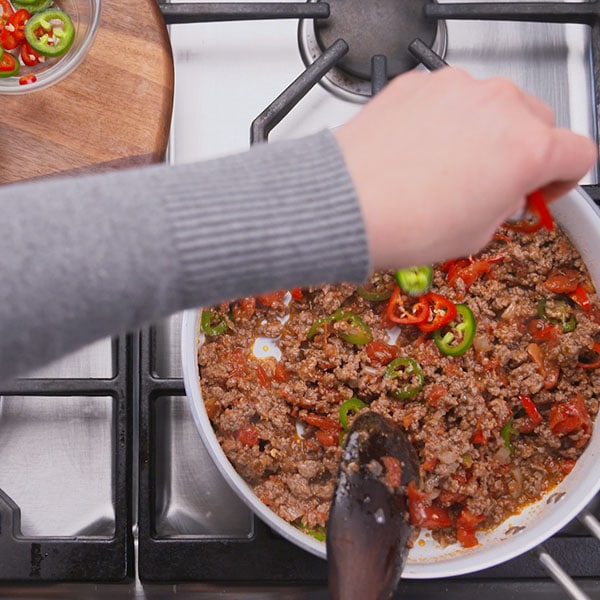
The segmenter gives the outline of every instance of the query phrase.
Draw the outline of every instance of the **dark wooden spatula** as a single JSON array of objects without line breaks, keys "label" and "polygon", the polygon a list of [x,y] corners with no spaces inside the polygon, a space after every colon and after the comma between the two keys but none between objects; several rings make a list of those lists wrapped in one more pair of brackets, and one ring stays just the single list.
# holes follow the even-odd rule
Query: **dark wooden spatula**
[{"label": "dark wooden spatula", "polygon": [[407,543],[412,533],[408,515],[405,486],[412,480],[419,485],[419,470],[415,452],[404,431],[375,412],[365,412],[357,417],[347,435],[339,471],[339,478],[330,510],[327,531],[327,552],[329,568],[329,590],[332,600],[382,600],[390,597],[397,587],[408,553]]}]

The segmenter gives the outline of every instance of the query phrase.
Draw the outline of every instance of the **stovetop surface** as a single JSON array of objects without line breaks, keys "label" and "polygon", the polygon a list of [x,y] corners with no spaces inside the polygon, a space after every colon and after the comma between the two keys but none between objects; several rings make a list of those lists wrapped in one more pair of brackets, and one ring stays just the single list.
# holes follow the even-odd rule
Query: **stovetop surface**
[{"label": "stovetop surface", "polygon": [[[100,342],[33,375],[0,397],[0,487],[13,504],[0,495],[0,520],[18,525],[25,540],[14,553],[5,525],[0,532],[0,597],[137,597],[141,598],[198,597],[325,599],[325,563],[289,545],[256,519],[225,483],[208,457],[195,430],[183,388],[179,351],[180,314],[138,334]],[[211,158],[249,148],[250,124],[305,68],[298,49],[298,21],[177,24],[170,27],[176,70],[175,104],[168,161],[175,164]],[[447,61],[480,77],[507,76],[554,107],[559,124],[598,139],[589,28],[580,24],[447,22]],[[550,579],[535,551],[497,568],[468,577],[428,582],[402,582],[400,597],[412,598],[528,597],[563,598],[565,592]],[[361,103],[343,100],[317,84],[271,133],[270,140],[287,139],[340,125],[358,111]],[[579,522],[573,522],[561,536],[548,541],[547,548],[591,597],[600,595],[600,567],[596,542]],[[41,573],[50,573],[49,581],[95,581],[91,583],[63,583],[33,588],[29,584],[42,581]],[[584,180],[593,196],[600,199],[596,168]],[[20,584],[7,584],[7,579],[21,579]]]}]

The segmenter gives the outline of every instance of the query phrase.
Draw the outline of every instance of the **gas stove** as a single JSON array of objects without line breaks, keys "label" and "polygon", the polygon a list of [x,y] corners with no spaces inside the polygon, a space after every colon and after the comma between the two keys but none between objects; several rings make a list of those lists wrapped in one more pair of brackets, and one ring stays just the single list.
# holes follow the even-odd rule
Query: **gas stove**
[{"label": "gas stove", "polygon": [[[64,359],[2,391],[0,413],[0,597],[32,597],[31,584],[54,584],[51,589],[65,597],[147,597],[326,598],[326,563],[288,543],[259,521],[229,488],[212,463],[197,434],[187,404],[180,365],[180,314],[141,331],[115,340],[105,340]],[[170,33],[175,63],[175,103],[167,162],[180,164],[246,150],[251,144],[298,137],[343,124],[392,76],[406,69],[436,68],[440,60],[465,69],[476,77],[505,76],[554,107],[559,125],[598,139],[596,78],[600,68],[596,3],[521,3],[516,5],[380,0],[332,0],[328,2],[160,3]],[[492,569],[452,579],[401,582],[399,598],[492,598],[541,595],[545,598],[586,598],[600,593],[598,509],[595,505],[541,547]],[[582,182],[592,197],[600,199],[597,167]],[[396,12],[402,4],[415,20],[406,26],[406,16]],[[412,52],[407,48],[415,38],[421,42]]]}]

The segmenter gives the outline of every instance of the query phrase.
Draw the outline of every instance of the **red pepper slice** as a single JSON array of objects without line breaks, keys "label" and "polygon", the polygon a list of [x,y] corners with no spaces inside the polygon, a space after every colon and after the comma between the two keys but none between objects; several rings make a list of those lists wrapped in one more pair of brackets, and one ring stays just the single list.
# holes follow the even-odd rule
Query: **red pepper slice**
[{"label": "red pepper slice", "polygon": [[37,77],[35,75],[31,74],[19,78],[19,84],[21,85],[25,85],[36,82],[37,81]]},{"label": "red pepper slice", "polygon": [[40,54],[36,51],[28,44],[26,40],[23,40],[20,47],[20,55],[21,59],[26,66],[35,66],[40,62],[39,58]]},{"label": "red pepper slice", "polygon": [[575,289],[569,296],[572,300],[578,304],[583,310],[588,311],[591,309],[591,303],[586,291],[582,285],[578,285]]},{"label": "red pepper slice", "polygon": [[398,324],[417,325],[426,321],[429,316],[429,303],[420,298],[411,304],[405,305],[402,292],[399,286],[395,286],[391,297],[387,306],[387,314],[390,320]]},{"label": "red pepper slice", "polygon": [[19,64],[13,55],[8,52],[4,52],[0,58],[0,77],[6,77],[17,74],[19,70]]},{"label": "red pepper slice", "polygon": [[429,303],[429,315],[426,321],[418,325],[419,329],[424,332],[431,332],[436,330],[451,322],[457,316],[457,310],[455,305],[452,301],[441,295],[434,292],[429,292],[420,299]]},{"label": "red pepper slice", "polygon": [[534,425],[540,424],[543,420],[543,419],[531,397],[524,395],[519,395],[519,399],[525,410],[528,416]]},{"label": "red pepper slice", "polygon": [[10,16],[14,13],[14,9],[11,3],[7,0],[0,0],[0,7],[1,11],[0,18],[0,31],[3,29]]},{"label": "red pepper slice", "polygon": [[505,224],[506,228],[514,231],[526,233],[533,233],[543,228],[550,230],[554,230],[554,221],[543,195],[538,189],[527,196],[526,210],[530,215],[534,216],[534,220],[525,219],[517,223],[509,223]]},{"label": "red pepper slice", "polygon": [[27,10],[22,8],[18,10],[9,17],[0,35],[0,43],[5,50],[11,50],[17,48],[20,43],[25,39],[25,24],[31,16]]}]

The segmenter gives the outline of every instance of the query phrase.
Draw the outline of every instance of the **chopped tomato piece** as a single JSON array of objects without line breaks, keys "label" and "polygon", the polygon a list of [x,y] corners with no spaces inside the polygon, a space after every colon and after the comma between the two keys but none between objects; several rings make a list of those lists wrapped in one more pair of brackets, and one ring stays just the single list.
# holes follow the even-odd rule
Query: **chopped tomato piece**
[{"label": "chopped tomato piece", "polygon": [[338,436],[335,431],[329,430],[320,430],[320,429],[315,432],[315,436],[321,445],[326,446],[335,446],[338,442]]},{"label": "chopped tomato piece", "polygon": [[301,288],[300,287],[296,287],[291,290],[291,295],[293,300],[297,301],[297,302],[302,300],[303,298],[303,293]]},{"label": "chopped tomato piece", "polygon": [[265,307],[271,307],[282,302],[284,297],[287,293],[286,290],[280,290],[262,294],[257,296],[258,301]]},{"label": "chopped tomato piece", "polygon": [[277,362],[275,367],[274,376],[275,380],[281,383],[287,382],[290,378],[290,374],[283,363]]},{"label": "chopped tomato piece", "polygon": [[257,364],[256,367],[256,372],[259,383],[264,387],[268,387],[268,386],[270,382],[270,378],[268,374],[261,364]]},{"label": "chopped tomato piece", "polygon": [[341,425],[330,418],[313,413],[308,413],[301,419],[306,423],[319,429],[328,430],[338,431],[341,429]]},{"label": "chopped tomato piece", "polygon": [[238,430],[237,434],[237,438],[243,445],[250,446],[255,446],[258,442],[258,433],[255,426],[248,424]]},{"label": "chopped tomato piece", "polygon": [[562,269],[551,272],[544,283],[544,287],[549,291],[560,294],[560,293],[569,294],[574,292],[580,284],[580,273],[573,269]]},{"label": "chopped tomato piece", "polygon": [[558,339],[558,331],[557,326],[542,318],[534,318],[527,324],[527,329],[531,336],[537,341],[556,343]]},{"label": "chopped tomato piece", "polygon": [[411,522],[414,526],[424,527],[431,530],[446,528],[452,525],[452,520],[449,511],[445,508],[433,504],[428,506],[423,501],[409,500],[408,503]]},{"label": "chopped tomato piece", "polygon": [[552,389],[557,385],[560,375],[560,368],[553,363],[546,363],[545,355],[541,347],[536,343],[532,343],[527,346],[527,352],[537,366],[540,373],[544,379],[544,389]]},{"label": "chopped tomato piece", "polygon": [[386,365],[398,355],[398,348],[380,340],[375,340],[369,343],[364,347],[371,362],[377,365]]},{"label": "chopped tomato piece", "polygon": [[474,515],[464,507],[456,520],[457,536],[457,540],[463,547],[467,548],[477,546],[479,542],[475,534],[477,525],[481,523],[485,519],[485,515]]},{"label": "chopped tomato piece", "polygon": [[591,435],[592,427],[592,421],[582,397],[578,395],[564,403],[556,404],[550,409],[549,418],[549,425],[552,432],[558,435],[567,435],[582,430],[584,435],[575,446],[580,447],[584,445]]},{"label": "chopped tomato piece", "polygon": [[487,439],[481,429],[478,429],[474,434],[471,439],[471,443],[478,445],[484,445],[487,443]]},{"label": "chopped tomato piece", "polygon": [[458,279],[462,279],[466,289],[469,289],[473,283],[483,275],[491,271],[492,261],[485,259],[477,260],[459,259],[445,264],[442,268],[447,271],[447,280],[449,285],[456,287]]},{"label": "chopped tomato piece", "polygon": [[414,481],[410,481],[407,487],[407,493],[409,513],[412,524],[418,526],[427,528],[433,530],[448,527],[452,525],[452,520],[447,509],[433,504],[428,506],[425,501],[426,496],[418,490]]},{"label": "chopped tomato piece", "polygon": [[247,319],[251,318],[254,314],[256,305],[256,299],[253,297],[246,297],[238,300],[234,305],[232,311],[233,316],[234,320],[238,321],[243,319]]}]

